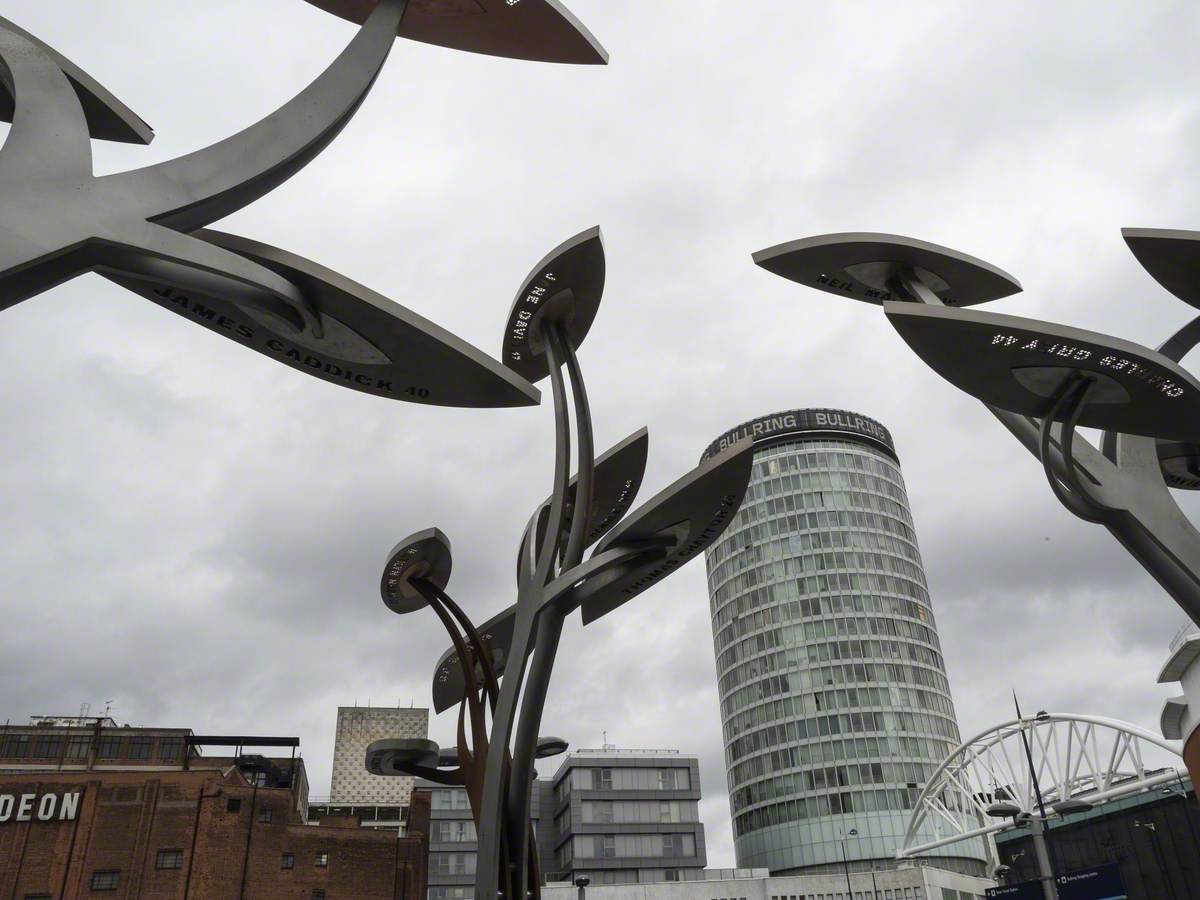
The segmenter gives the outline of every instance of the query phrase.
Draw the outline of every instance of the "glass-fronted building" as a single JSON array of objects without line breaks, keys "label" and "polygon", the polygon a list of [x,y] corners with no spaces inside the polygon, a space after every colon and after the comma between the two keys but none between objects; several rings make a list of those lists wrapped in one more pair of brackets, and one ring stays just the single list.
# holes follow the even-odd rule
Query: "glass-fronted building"
[{"label": "glass-fronted building", "polygon": [[555,870],[552,880],[569,882],[586,875],[593,886],[686,881],[702,877],[706,859],[704,828],[699,819],[700,781],[697,757],[672,750],[626,750],[609,746],[594,750],[578,750],[567,755],[553,778]]},{"label": "glass-fronted building", "polygon": [[[892,437],[883,425],[865,416],[840,410],[806,409],[775,414],[743,424],[712,442],[705,457],[746,436],[756,441],[753,475],[743,505],[722,537],[705,553],[737,864],[786,874],[843,867],[843,853],[853,871],[891,866],[922,785],[961,741],[906,491]],[[972,874],[984,871],[982,845],[969,842],[949,847],[931,863]]]}]

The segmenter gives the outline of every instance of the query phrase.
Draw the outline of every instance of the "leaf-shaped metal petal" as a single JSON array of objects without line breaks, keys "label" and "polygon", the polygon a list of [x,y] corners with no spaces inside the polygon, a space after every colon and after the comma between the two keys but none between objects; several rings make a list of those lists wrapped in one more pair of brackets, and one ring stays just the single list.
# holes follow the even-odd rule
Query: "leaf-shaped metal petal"
[{"label": "leaf-shaped metal petal", "polygon": [[[648,430],[643,427],[608,450],[596,459],[593,486],[593,498],[588,530],[583,547],[591,546],[620,521],[632,505],[643,481],[648,454]],[[537,541],[541,543],[547,527],[552,498],[546,498],[538,512]],[[569,532],[574,510],[577,475],[569,482],[566,502],[569,508],[563,529]],[[526,548],[526,538],[522,539],[522,548]],[[520,559],[518,559],[518,573],[520,573]]]},{"label": "leaf-shaped metal petal", "polygon": [[[440,714],[465,698],[465,682],[461,665],[457,652],[452,648],[442,654],[435,667],[432,689],[432,698],[435,711]],[[516,606],[511,606],[478,627],[479,634],[490,655],[497,677],[503,674],[512,643],[516,616]]]},{"label": "leaf-shaped metal petal", "polygon": [[810,237],[778,245],[753,254],[754,262],[767,270],[798,283],[835,294],[877,304],[892,300],[916,299],[904,295],[896,280],[901,273],[915,270],[946,305],[962,307],[987,302],[1019,292],[1022,286],[1015,278],[991,264],[951,249],[915,239],[896,235],[872,233],[838,233]]},{"label": "leaf-shaped metal petal", "polygon": [[437,769],[439,759],[439,748],[437,743],[423,739],[386,739],[373,742],[368,746],[365,761],[366,770],[371,774],[378,776],[396,776],[412,774],[414,769]]},{"label": "leaf-shaped metal petal", "polygon": [[989,404],[1019,414],[1040,417],[1048,415],[1066,379],[1079,372],[1090,374],[1097,380],[1079,419],[1080,426],[1182,441],[1200,441],[1200,384],[1185,370],[1158,352],[1117,338],[1079,329],[1014,316],[905,303],[887,303],[884,308],[889,320],[913,350],[938,373],[965,392]]},{"label": "leaf-shaped metal petal", "polygon": [[387,563],[381,581],[381,596],[386,606],[398,615],[416,611],[428,605],[423,595],[411,585],[412,578],[422,578],[442,590],[447,586],[452,569],[452,554],[449,540],[438,528],[431,528],[411,535],[396,545],[389,554]]},{"label": "leaf-shaped metal petal", "polygon": [[199,230],[192,235],[243,256],[274,271],[295,285],[318,309],[325,334],[318,340],[310,332],[292,333],[258,308],[242,307],[220,297],[196,296],[171,286],[108,274],[109,279],[173,312],[290,367],[338,385],[385,398],[438,406],[471,407],[506,407],[536,405],[540,400],[538,389],[495,360],[420,315],[339,274],[293,253],[248,239],[209,230]]},{"label": "leaf-shaped metal petal", "polygon": [[535,755],[536,759],[541,759],[548,758],[565,753],[569,747],[569,743],[563,738],[551,736],[539,737],[536,744]]},{"label": "leaf-shaped metal petal", "polygon": [[[82,69],[41,40],[8,20],[0,17],[0,27],[20,35],[46,52],[64,73],[77,94],[87,122],[89,133],[93,139],[149,145],[155,134],[149,125]],[[14,99],[4,79],[0,79],[0,121],[11,122],[14,111]]]},{"label": "leaf-shaped metal petal", "polygon": [[[556,63],[605,64],[608,58],[606,51],[585,27],[557,0],[410,0],[398,34],[402,37],[454,49],[495,56]],[[313,4],[345,19],[362,23],[377,4],[379,0],[308,0]]]},{"label": "leaf-shaped metal petal", "polygon": [[1200,308],[1200,232],[1168,229],[1124,228],[1122,234],[1128,246],[1140,263],[1160,285],[1184,302]]},{"label": "leaf-shaped metal petal", "polygon": [[522,377],[535,383],[549,374],[542,337],[542,327],[547,321],[556,320],[565,325],[568,339],[575,348],[580,347],[591,326],[603,295],[606,268],[603,241],[599,227],[594,227],[575,236],[550,252],[531,272],[516,297],[507,321],[501,356],[502,362]]},{"label": "leaf-shaped metal petal", "polygon": [[753,440],[743,439],[726,450],[711,457],[628,516],[597,545],[594,556],[616,547],[647,545],[663,542],[666,556],[652,558],[643,565],[632,567],[621,577],[604,585],[602,589],[589,593],[586,585],[582,590],[585,598],[581,604],[582,619],[585,625],[626,603],[699,554],[719,537],[732,520],[742,502],[750,477],[753,458]]}]

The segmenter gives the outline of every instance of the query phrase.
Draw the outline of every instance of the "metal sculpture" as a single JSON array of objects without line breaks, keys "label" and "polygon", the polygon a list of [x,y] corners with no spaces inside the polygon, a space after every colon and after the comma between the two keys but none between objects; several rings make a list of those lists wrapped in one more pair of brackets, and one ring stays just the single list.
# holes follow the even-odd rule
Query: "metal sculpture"
[{"label": "metal sculpture", "polygon": [[[1012,825],[995,819],[998,815],[1044,826],[1044,806],[1060,817],[1084,808],[1178,780],[1183,772],[1147,766],[1146,752],[1157,749],[1178,758],[1181,747],[1132,724],[1103,717],[1065,713],[1041,713],[1001,723],[977,734],[957,747],[932,775],[919,796],[897,858],[909,858],[964,840],[983,838],[992,869],[999,863],[992,835]],[[919,834],[932,828],[943,835],[932,841],[919,842]],[[1031,750],[1032,766],[1027,768],[1025,742]],[[1038,803],[1039,784],[1043,803]]]},{"label": "metal sculpture", "polygon": [[[452,646],[435,665],[433,693],[438,712],[459,703],[457,751],[445,754],[434,745],[383,740],[368,748],[368,768],[376,775],[410,774],[467,787],[479,836],[475,897],[519,899],[540,894],[528,820],[534,759],[567,749],[564,741],[537,737],[564,621],[577,608],[586,625],[627,602],[699,554],[721,534],[741,504],[750,476],[753,443],[747,439],[712,457],[632,513],[626,514],[642,482],[648,442],[644,428],[596,459],[594,452],[590,408],[576,351],[591,327],[603,293],[605,266],[600,229],[593,228],[567,241],[540,262],[521,288],[509,316],[501,359],[520,376],[537,381],[549,376],[554,400],[556,456],[551,495],[530,517],[517,554],[517,602],[478,628],[446,592],[450,569],[450,543],[436,528],[407,537],[391,554],[381,583],[384,603],[397,614],[431,607],[451,637]],[[577,442],[575,478],[570,478],[572,419]]]},{"label": "metal sculpture", "polygon": [[[1200,340],[1200,318],[1193,319],[1155,351],[1115,338],[1037,321],[960,308],[1021,291],[1018,281],[994,266],[949,249],[908,238],[881,234],[836,234],[797,241],[754,253],[755,263],[782,276],[825,291],[880,304],[893,325],[914,350],[941,375],[978,398],[1043,465],[1051,489],[1066,508],[1086,521],[1102,524],[1167,591],[1195,623],[1200,621],[1200,534],[1183,513],[1168,489],[1200,489],[1200,383],[1177,364]],[[1200,233],[1126,228],[1123,236],[1139,260],[1163,286],[1190,305],[1200,305]],[[1075,433],[1080,424],[1105,430],[1099,449]]]},{"label": "metal sculpture", "polygon": [[489,0],[358,0],[317,4],[364,23],[342,54],[300,94],[258,123],[207,148],[145,168],[98,177],[92,173],[91,139],[148,143],[153,135],[148,126],[76,65],[20,28],[0,18],[0,81],[6,90],[0,114],[13,122],[0,156],[0,310],[92,270],[172,311],[293,368],[359,391],[411,402],[456,406],[534,406],[540,395],[525,380],[415,314],[342,277],[276,248],[202,229],[270,192],[313,160],[344,127],[367,96],[398,35],[480,53],[580,63],[604,63],[604,51],[555,0],[525,0],[517,4]]}]

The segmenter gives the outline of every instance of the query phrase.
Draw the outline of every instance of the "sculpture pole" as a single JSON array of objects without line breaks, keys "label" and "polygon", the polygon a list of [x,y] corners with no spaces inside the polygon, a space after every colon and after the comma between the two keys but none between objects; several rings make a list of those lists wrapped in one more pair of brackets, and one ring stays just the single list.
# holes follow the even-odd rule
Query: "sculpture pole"
[{"label": "sculpture pole", "polygon": [[[471,775],[483,779],[478,801],[472,800],[479,832],[475,891],[478,900],[526,900],[541,893],[530,820],[530,802],[535,760],[566,751],[566,741],[538,736],[565,616],[579,608],[585,626],[639,595],[708,547],[730,523],[749,485],[753,445],[748,439],[708,459],[628,516],[645,468],[645,428],[596,457],[591,414],[577,351],[592,323],[603,292],[605,258],[599,229],[593,228],[563,243],[540,262],[520,289],[510,314],[501,358],[515,375],[533,382],[549,377],[555,412],[555,459],[551,493],[530,518],[518,551],[516,603],[471,633],[470,645],[456,640],[435,666],[434,706],[439,713],[459,703],[461,720],[478,683],[473,671],[476,658],[489,660],[500,683],[486,740],[486,762]],[[381,586],[384,601],[394,612],[407,613],[426,606],[426,588],[444,591],[450,572],[448,540],[434,528],[412,536],[393,550]],[[378,741],[368,749],[368,770],[379,775],[419,774],[440,755],[432,742]],[[576,437],[576,476],[572,480],[572,418]],[[459,727],[460,758],[467,756],[465,733]],[[590,558],[584,561],[585,549],[594,544]]]}]

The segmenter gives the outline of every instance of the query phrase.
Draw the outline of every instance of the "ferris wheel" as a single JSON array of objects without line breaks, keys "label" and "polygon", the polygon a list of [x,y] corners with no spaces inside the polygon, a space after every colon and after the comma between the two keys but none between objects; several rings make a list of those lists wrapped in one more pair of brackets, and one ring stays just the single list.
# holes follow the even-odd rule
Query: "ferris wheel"
[{"label": "ferris wheel", "polygon": [[[1113,719],[1087,715],[1044,712],[995,725],[962,744],[936,770],[919,797],[897,858],[909,858],[963,840],[983,837],[992,869],[999,862],[992,836],[1012,824],[996,817],[1039,816],[1038,790],[1047,814],[1068,815],[1099,803],[1146,790],[1175,780],[1185,774],[1173,764],[1167,768],[1147,764],[1146,758],[1164,750],[1174,758],[1181,757],[1180,745],[1132,724]],[[940,837],[917,844],[916,840],[932,832]]]}]

